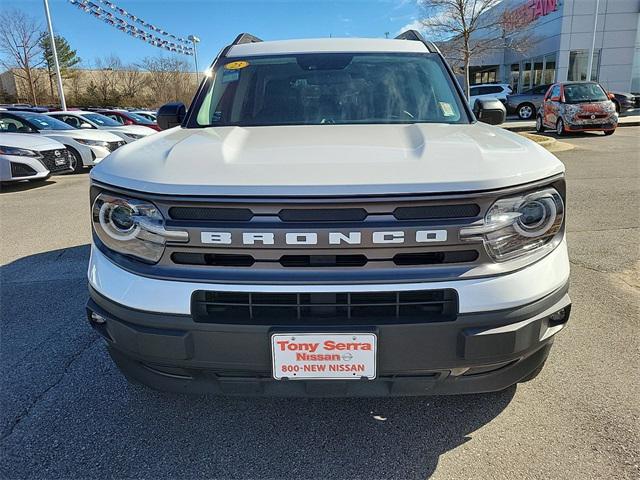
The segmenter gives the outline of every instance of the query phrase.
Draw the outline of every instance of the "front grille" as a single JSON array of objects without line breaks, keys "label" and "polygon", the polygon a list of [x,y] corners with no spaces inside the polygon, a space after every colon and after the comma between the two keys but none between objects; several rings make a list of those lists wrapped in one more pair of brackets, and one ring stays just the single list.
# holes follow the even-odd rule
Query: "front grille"
[{"label": "front grille", "polygon": [[124,145],[127,142],[121,141],[115,141],[113,142],[107,142],[107,149],[111,152],[115,151],[118,148]]},{"label": "front grille", "polygon": [[457,293],[452,289],[377,292],[278,293],[246,292],[198,291],[193,293],[191,307],[194,321],[202,323],[243,324],[284,326],[305,324],[311,326],[338,325],[356,325],[445,322],[455,320],[458,312]]},{"label": "front grille", "polygon": [[[377,282],[412,282],[427,278],[458,278],[473,269],[491,262],[481,241],[473,243],[459,241],[459,228],[479,223],[496,197],[491,194],[458,194],[444,197],[410,196],[315,198],[239,197],[209,198],[157,198],[153,200],[167,220],[169,228],[186,230],[189,235],[189,243],[169,243],[157,268],[166,268],[169,275],[182,275],[194,280],[255,283],[322,284]],[[381,236],[393,236],[392,231],[404,237],[400,242],[386,242]],[[270,241],[257,240],[251,244],[251,235],[258,235],[266,231]],[[309,234],[312,239],[305,243]]]},{"label": "front grille", "polygon": [[576,116],[578,117],[576,118],[589,120],[594,119],[601,119],[606,118],[610,115],[606,114],[580,114]]},{"label": "front grille", "polygon": [[67,170],[70,168],[70,157],[67,149],[59,149],[55,150],[42,151],[38,153],[42,154],[41,155],[40,162],[52,173]]},{"label": "front grille", "polygon": [[27,165],[19,163],[10,162],[11,176],[15,178],[18,177],[24,177],[36,175],[37,172],[31,167]]}]

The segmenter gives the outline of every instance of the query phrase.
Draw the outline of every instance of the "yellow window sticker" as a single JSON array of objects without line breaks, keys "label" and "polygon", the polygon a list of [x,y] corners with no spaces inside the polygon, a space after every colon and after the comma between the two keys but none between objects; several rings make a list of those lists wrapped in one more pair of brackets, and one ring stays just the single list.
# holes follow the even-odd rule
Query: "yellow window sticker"
[{"label": "yellow window sticker", "polygon": [[227,70],[238,70],[246,67],[249,66],[249,62],[245,61],[233,61],[223,66]]},{"label": "yellow window sticker", "polygon": [[444,102],[439,102],[440,107],[442,112],[445,117],[455,116],[455,114],[452,107],[450,103]]}]

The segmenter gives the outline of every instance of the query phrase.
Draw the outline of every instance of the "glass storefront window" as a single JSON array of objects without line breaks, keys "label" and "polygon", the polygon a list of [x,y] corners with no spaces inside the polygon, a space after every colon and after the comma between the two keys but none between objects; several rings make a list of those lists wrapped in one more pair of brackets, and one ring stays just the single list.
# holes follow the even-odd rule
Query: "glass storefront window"
[{"label": "glass storefront window", "polygon": [[532,63],[530,62],[525,62],[522,74],[522,86],[521,91],[523,91],[527,90],[531,88],[531,73]]},{"label": "glass storefront window", "polygon": [[545,55],[545,63],[543,80],[542,84],[550,84],[554,83],[555,79],[556,61],[556,54]]},{"label": "glass storefront window", "polygon": [[510,70],[510,74],[509,83],[514,94],[519,92],[519,83],[520,69],[520,65],[516,63],[511,65]]},{"label": "glass storefront window", "polygon": [[535,59],[534,64],[533,86],[537,86],[542,84],[543,74],[543,60],[540,56],[540,58]]},{"label": "glass storefront window", "polygon": [[[568,81],[583,81],[587,80],[587,75],[589,51],[583,50],[576,50],[570,52],[569,60]],[[595,50],[593,56],[592,75],[590,80],[598,81],[600,53],[600,50]]]}]

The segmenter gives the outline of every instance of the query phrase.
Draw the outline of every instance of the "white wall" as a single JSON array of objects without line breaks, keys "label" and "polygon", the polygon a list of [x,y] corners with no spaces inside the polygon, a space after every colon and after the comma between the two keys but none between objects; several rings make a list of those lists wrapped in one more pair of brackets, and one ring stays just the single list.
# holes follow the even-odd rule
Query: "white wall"
[{"label": "white wall", "polygon": [[[595,48],[601,50],[599,80],[602,85],[609,90],[627,92],[631,90],[632,72],[640,12],[640,0],[600,0],[599,6]],[[587,50],[591,48],[596,0],[563,0],[562,32],[560,42],[557,77],[558,81],[567,80],[570,50]]]}]

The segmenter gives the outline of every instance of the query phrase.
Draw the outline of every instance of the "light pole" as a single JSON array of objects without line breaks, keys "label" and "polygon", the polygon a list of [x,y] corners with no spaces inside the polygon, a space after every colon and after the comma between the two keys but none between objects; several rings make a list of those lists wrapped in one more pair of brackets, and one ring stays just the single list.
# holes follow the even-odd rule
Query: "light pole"
[{"label": "light pole", "polygon": [[198,68],[197,51],[197,45],[200,41],[199,37],[198,37],[194,35],[190,35],[188,38],[192,43],[193,45],[194,53],[195,71],[196,69],[197,80],[198,84],[200,81],[200,73]]},{"label": "light pole", "polygon": [[590,81],[592,80],[592,76],[593,58],[595,50],[596,35],[599,6],[599,0],[596,0],[596,4],[595,9],[593,30],[592,41],[591,50],[590,48],[588,63],[587,80]]},{"label": "light pole", "polygon": [[62,80],[57,53],[57,47],[56,49],[55,38],[51,18],[48,2],[48,0],[43,0],[44,4],[45,14],[47,21],[48,28],[50,39],[50,43],[54,61],[54,65],[57,79],[58,92],[61,104],[62,110],[67,110],[66,103],[64,94]]}]

